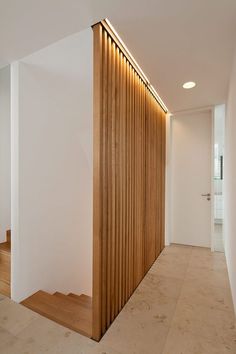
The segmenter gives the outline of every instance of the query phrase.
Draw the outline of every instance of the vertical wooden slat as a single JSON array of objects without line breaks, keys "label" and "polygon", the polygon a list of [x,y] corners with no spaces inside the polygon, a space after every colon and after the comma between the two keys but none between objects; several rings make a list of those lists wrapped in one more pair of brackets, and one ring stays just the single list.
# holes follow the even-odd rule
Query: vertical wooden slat
[{"label": "vertical wooden slat", "polygon": [[102,286],[102,275],[103,269],[101,260],[102,256],[102,188],[102,173],[101,169],[102,149],[102,96],[101,98],[103,80],[102,79],[102,29],[101,25],[94,26],[94,58],[97,57],[94,61],[94,95],[93,99],[94,110],[93,133],[94,135],[93,142],[93,333],[92,335],[95,340],[99,340],[101,338],[102,328],[102,314],[104,307],[101,300],[103,295]]},{"label": "vertical wooden slat", "polygon": [[[106,214],[108,200],[107,191],[107,169],[101,165],[100,168],[102,172],[102,194],[101,198],[102,204],[102,213],[101,217],[102,221],[102,228],[101,232],[102,244],[102,255],[101,259],[102,263],[102,297],[101,295],[102,306],[103,310],[107,305],[107,298],[108,298],[106,289],[107,285],[107,273],[106,269],[107,261],[107,253],[108,245],[107,241],[108,233],[108,223],[107,212]],[[103,30],[102,37],[102,64],[103,68],[102,83],[101,102],[102,100],[102,119],[101,123],[102,129],[102,140],[101,144],[102,150],[102,161],[107,161],[108,150],[107,129],[107,94],[108,90],[107,81],[108,74],[107,69],[107,51],[108,53],[107,44],[107,32]],[[102,311],[102,331],[105,332],[107,323],[106,318],[106,312]]]},{"label": "vertical wooden slat", "polygon": [[134,139],[135,133],[135,94],[135,72],[133,68],[131,70],[131,116],[130,120],[131,126],[131,134],[130,139],[131,139],[130,143],[131,147],[131,217],[130,221],[131,229],[131,250],[130,254],[131,260],[131,267],[130,271],[131,285],[130,294],[132,293],[134,288],[135,288],[134,279],[134,275],[135,271],[134,266],[135,266],[134,259],[134,248],[135,242],[134,244],[135,234],[135,226],[134,228],[135,222],[135,161],[134,157],[135,153]]},{"label": "vertical wooden slat", "polygon": [[127,297],[127,276],[128,272],[127,265],[127,252],[128,242],[127,244],[128,236],[128,232],[127,228],[128,224],[127,222],[128,218],[127,211],[128,213],[127,204],[127,173],[128,157],[127,150],[128,146],[127,139],[127,127],[128,99],[127,82],[128,80],[127,75],[127,71],[128,63],[125,57],[124,70],[125,79],[124,86],[124,91],[125,110],[123,118],[124,120],[124,138],[125,136],[124,143],[124,196],[124,203],[123,207],[124,217],[124,303],[122,304],[125,304]]},{"label": "vertical wooden slat", "polygon": [[128,206],[129,210],[128,217],[129,222],[128,223],[129,238],[128,245],[129,243],[128,258],[129,269],[128,274],[128,298],[132,293],[132,289],[133,291],[132,285],[133,269],[132,248],[132,68],[130,64],[128,68],[129,70],[129,89],[128,93],[129,109],[127,120],[128,120],[128,140],[129,158],[128,167],[129,175],[128,202]]},{"label": "vertical wooden slat", "polygon": [[106,312],[107,316],[106,322],[107,320],[106,326],[108,327],[111,322],[111,273],[112,253],[111,255],[112,249],[112,242],[111,238],[112,234],[112,159],[111,152],[112,148],[111,144],[112,140],[111,138],[112,106],[112,70],[111,55],[112,41],[110,36],[108,36],[107,64],[108,76],[107,74],[108,79],[107,84],[107,132],[106,139],[108,144],[107,149],[107,160],[104,162],[107,163],[107,195],[108,203],[107,210],[108,220],[107,243],[107,262],[106,266],[107,276],[107,305]]},{"label": "vertical wooden slat", "polygon": [[145,234],[146,238],[145,247],[145,260],[144,258],[145,266],[145,271],[147,271],[148,267],[148,260],[149,244],[148,240],[149,234],[149,215],[147,211],[149,207],[149,202],[150,196],[149,189],[150,191],[149,184],[149,172],[148,168],[149,168],[150,153],[148,136],[150,128],[149,120],[150,109],[149,100],[150,98],[148,94],[148,90],[146,87],[146,102],[145,113],[146,117],[145,126],[145,133],[146,137],[145,142],[146,142],[145,147],[145,195]]},{"label": "vertical wooden slat", "polygon": [[119,178],[119,190],[117,194],[117,198],[118,198],[120,202],[119,215],[119,251],[120,249],[119,256],[119,311],[121,310],[122,306],[123,283],[122,281],[123,277],[123,222],[122,199],[122,176],[123,170],[122,172],[122,167],[123,159],[122,161],[123,145],[123,136],[122,132],[123,132],[122,126],[123,122],[122,118],[123,114],[123,97],[122,93],[123,83],[123,55],[121,51],[120,53],[120,78],[119,83],[120,81],[119,94],[120,99],[119,122],[119,166],[118,170]]},{"label": "vertical wooden slat", "polygon": [[141,175],[141,198],[142,198],[140,202],[141,224],[141,238],[142,250],[141,254],[142,260],[141,277],[140,281],[142,280],[143,276],[145,273],[145,262],[144,264],[145,256],[145,237],[144,239],[145,231],[144,227],[145,225],[145,173],[145,163],[144,165],[145,157],[145,135],[144,116],[145,112],[144,111],[144,85],[142,79],[140,82],[141,105],[141,113],[140,130],[141,152],[141,171],[140,169]]},{"label": "vertical wooden slat", "polygon": [[126,152],[127,156],[126,165],[127,165],[126,170],[126,187],[127,185],[126,194],[126,212],[127,216],[126,229],[126,290],[125,295],[126,299],[129,298],[129,294],[130,274],[130,259],[129,255],[130,249],[130,221],[129,223],[130,217],[130,67],[129,62],[126,67],[126,73],[127,77],[126,86],[126,97],[127,95],[126,102],[127,106],[126,121]]},{"label": "vertical wooden slat", "polygon": [[135,111],[134,128],[135,132],[134,137],[134,147],[135,151],[134,158],[134,174],[135,172],[134,181],[134,217],[135,221],[134,226],[134,276],[134,286],[136,287],[138,283],[138,242],[139,236],[138,231],[139,227],[138,212],[138,198],[139,198],[137,185],[138,187],[138,180],[137,161],[139,157],[138,145],[137,143],[138,139],[137,128],[138,130],[139,108],[138,86],[137,74],[135,72],[135,93],[134,91],[135,98],[134,96],[135,104]]},{"label": "vertical wooden slat", "polygon": [[162,150],[162,160],[161,164],[162,168],[162,175],[161,173],[162,179],[162,189],[161,187],[162,195],[161,199],[162,205],[162,212],[161,216],[162,230],[161,241],[160,250],[161,252],[164,248],[165,244],[165,187],[165,176],[166,156],[166,117],[163,111],[160,112],[162,124],[162,135],[161,139],[162,143],[161,142]]},{"label": "vertical wooden slat", "polygon": [[101,24],[93,26],[94,32],[94,201],[94,222],[93,231],[94,235],[93,252],[93,338],[99,340],[105,332],[164,247],[164,217],[165,173],[165,115],[148,88],[113,38]]},{"label": "vertical wooden slat", "polygon": [[160,206],[161,200],[161,190],[160,177],[162,172],[161,165],[161,138],[160,140],[161,134],[161,121],[158,112],[158,107],[155,107],[155,118],[156,124],[155,128],[156,134],[155,148],[156,160],[157,165],[156,168],[156,182],[157,180],[156,189],[156,194],[155,192],[156,200],[155,212],[156,222],[155,228],[156,236],[155,253],[155,257],[159,256],[160,250],[161,228],[161,221],[160,217],[161,213],[161,204]]},{"label": "vertical wooden slat", "polygon": [[[115,189],[116,187],[115,194],[117,196],[119,193],[119,172],[118,174],[119,168],[119,148],[117,148],[119,145],[119,128],[120,106],[120,96],[119,92],[120,78],[120,52],[117,46],[115,55],[116,65],[116,76],[115,95],[115,107],[116,111],[115,114],[116,120],[115,125],[116,123],[115,136],[115,177],[116,175],[115,182]],[[115,314],[119,313],[119,275],[120,271],[119,260],[120,253],[119,240],[119,229],[120,231],[119,217],[120,199],[116,197],[115,201],[116,205],[115,220],[115,274]]]},{"label": "vertical wooden slat", "polygon": [[126,298],[126,277],[127,267],[126,256],[127,240],[126,225],[127,221],[126,204],[126,193],[127,181],[126,177],[127,165],[127,153],[126,148],[127,144],[126,137],[126,126],[127,104],[127,94],[126,96],[127,74],[126,67],[128,63],[126,58],[124,55],[123,62],[123,76],[124,76],[122,93],[123,95],[123,114],[122,119],[123,133],[122,131],[123,137],[123,146],[122,150],[123,154],[123,164],[122,168],[123,172],[122,177],[122,185],[123,199],[122,197],[123,202],[122,206],[123,220],[123,290],[122,305],[123,307],[127,299]]},{"label": "vertical wooden slat", "polygon": [[115,173],[116,163],[115,139],[116,125],[116,96],[115,92],[116,88],[116,46],[114,42],[112,43],[111,54],[111,97],[112,97],[111,102],[112,107],[111,108],[111,193],[112,205],[111,222],[112,228],[110,237],[111,239],[111,323],[114,319],[115,315],[115,267],[116,263],[115,258],[115,246],[116,237],[115,239],[116,226],[115,221],[116,223],[116,201],[115,203],[116,196],[116,177]]}]

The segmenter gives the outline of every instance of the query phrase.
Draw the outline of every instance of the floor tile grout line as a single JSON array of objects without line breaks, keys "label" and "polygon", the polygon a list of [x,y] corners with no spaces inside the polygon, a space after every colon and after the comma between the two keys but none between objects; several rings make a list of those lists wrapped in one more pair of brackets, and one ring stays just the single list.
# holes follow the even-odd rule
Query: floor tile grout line
[{"label": "floor tile grout line", "polygon": [[[167,335],[165,342],[164,348],[162,352],[162,354],[164,354],[166,347],[166,345],[168,337],[170,331],[173,327],[172,325],[174,318],[176,314],[177,309],[179,301],[179,299],[180,299],[184,284],[185,281],[184,281],[181,288],[180,294],[177,301],[174,313],[172,317],[172,319]],[[209,337],[201,335],[192,331],[189,331],[189,333],[195,337],[201,338],[201,339],[205,340],[209,340]],[[232,311],[230,310],[217,309],[218,311],[222,311],[228,313],[226,312],[231,312],[232,314]],[[201,306],[210,308],[210,307],[205,305],[201,305]],[[223,344],[220,340],[219,343]],[[190,258],[191,260],[191,257]]]},{"label": "floor tile grout line", "polygon": [[[183,283],[182,283],[180,292],[178,298],[177,302],[176,303],[175,310],[172,317],[170,324],[165,341],[162,353],[163,354],[165,353],[166,346],[168,338],[170,332],[173,327],[172,325],[176,314],[180,298],[181,298],[182,293],[184,285],[186,281],[186,277],[189,266],[193,251],[193,248],[191,251],[190,257],[188,262],[188,266],[186,267],[186,271],[184,277]],[[196,336],[205,340],[206,340],[206,337],[198,335],[195,333],[189,332],[192,333],[196,338]],[[227,310],[222,310],[222,309],[220,310],[226,312],[231,312],[233,311]]]},{"label": "floor tile grout line", "polygon": [[[187,271],[189,267],[189,264],[188,267],[187,267],[183,283],[181,287],[181,290],[177,301],[176,304],[175,310],[173,315],[172,318],[168,332],[165,342],[164,349],[162,353],[163,354],[165,350],[167,340],[168,336],[168,335],[170,331],[173,327],[172,325],[175,317],[178,305],[182,292],[186,277]],[[209,339],[207,337],[199,335],[199,334],[194,333],[190,331],[190,333],[197,337],[205,339]],[[222,311],[224,313],[232,313],[232,310],[221,309],[217,309],[217,311]],[[212,307],[205,305],[199,305],[201,306],[209,309]],[[188,264],[190,261],[192,256],[191,254]],[[192,249],[191,253],[192,255],[193,250]]]},{"label": "floor tile grout line", "polygon": [[[187,265],[185,273],[182,284],[181,283],[181,287],[178,298],[177,299],[174,312],[170,322],[170,326],[169,326],[167,334],[165,340],[163,348],[162,354],[165,352],[166,343],[167,343],[168,336],[172,327],[173,320],[175,316],[177,309],[178,303],[181,295],[185,280],[186,274],[188,268],[191,256],[190,257],[187,263],[188,265]],[[192,254],[192,249],[191,252]]]},{"label": "floor tile grout line", "polygon": [[[231,292],[230,283],[229,286],[230,287],[222,287],[218,286],[208,285],[208,287],[214,289],[214,288],[219,289],[229,290],[229,292],[231,296],[231,300],[232,300],[232,296]],[[228,309],[229,310],[225,309],[218,309],[219,311],[228,312],[232,312],[232,310]],[[189,262],[190,263],[194,249],[195,250],[197,249],[193,247],[191,251],[191,256]],[[228,273],[227,263],[226,264],[227,277],[229,283]],[[211,251],[210,250],[210,254],[211,256],[215,253]],[[210,306],[205,305],[201,305],[207,308]],[[188,266],[188,270],[190,267],[192,266]],[[201,285],[204,286],[204,284]],[[224,259],[225,261],[225,256]],[[186,273],[187,275],[187,272]]]}]

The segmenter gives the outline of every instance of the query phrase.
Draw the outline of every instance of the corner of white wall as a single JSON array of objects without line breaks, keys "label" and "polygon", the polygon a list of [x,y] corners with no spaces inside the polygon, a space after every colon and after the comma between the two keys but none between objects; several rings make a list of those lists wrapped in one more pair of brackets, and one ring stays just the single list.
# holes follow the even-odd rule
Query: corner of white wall
[{"label": "corner of white wall", "polygon": [[18,196],[19,188],[19,123],[19,62],[15,62],[11,64],[11,242],[11,261],[11,295],[13,300],[18,301],[22,300],[18,297],[17,290],[18,288],[19,270],[17,266],[18,262],[18,254],[19,246],[18,242],[19,224],[19,194]]},{"label": "corner of white wall", "polygon": [[165,187],[166,185],[165,192],[165,242],[165,246],[169,246],[171,242],[171,136],[172,118],[171,114],[167,114],[166,117],[166,166]]},{"label": "corner of white wall", "polygon": [[12,85],[11,98],[11,157],[12,175],[11,180],[12,196],[12,299],[18,302],[40,289],[53,293],[55,291],[91,294],[92,290],[92,123],[92,47],[92,29],[90,28],[68,37],[12,64],[11,69],[11,81]]},{"label": "corner of white wall", "polygon": [[225,130],[225,206],[224,220],[225,224],[224,230],[225,242],[225,252],[231,289],[234,304],[235,314],[236,312],[236,237],[236,156],[235,152],[236,148],[236,99],[235,101],[236,93],[236,53],[235,51],[234,63],[232,67],[226,111]]},{"label": "corner of white wall", "polygon": [[10,183],[10,177],[11,173],[10,168],[10,65],[0,69],[0,242],[6,242],[6,231],[10,229],[11,224],[10,197],[11,192]]}]

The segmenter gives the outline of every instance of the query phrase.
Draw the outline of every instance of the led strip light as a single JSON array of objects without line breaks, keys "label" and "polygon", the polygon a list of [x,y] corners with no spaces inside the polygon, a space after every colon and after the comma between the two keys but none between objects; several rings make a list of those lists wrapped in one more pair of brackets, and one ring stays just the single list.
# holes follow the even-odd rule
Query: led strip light
[{"label": "led strip light", "polygon": [[143,71],[136,61],[133,56],[128,49],[121,38],[108,19],[106,18],[105,20],[101,21],[102,24],[109,33],[115,40],[120,47],[121,47],[122,51],[124,51],[127,58],[131,63],[142,79],[147,86],[154,97],[165,112],[166,113],[168,113],[168,109],[161,98],[158,94],[154,87],[151,85],[150,81],[144,73]]}]

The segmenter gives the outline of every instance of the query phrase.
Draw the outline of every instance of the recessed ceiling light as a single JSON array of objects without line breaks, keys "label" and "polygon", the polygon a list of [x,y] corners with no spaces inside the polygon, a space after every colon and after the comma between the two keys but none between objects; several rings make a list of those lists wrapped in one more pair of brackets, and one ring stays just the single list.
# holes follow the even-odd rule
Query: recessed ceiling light
[{"label": "recessed ceiling light", "polygon": [[196,85],[196,83],[194,82],[187,82],[183,84],[183,88],[186,89],[190,89],[195,87]]}]

